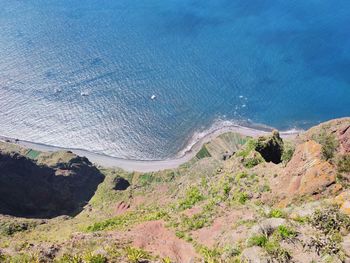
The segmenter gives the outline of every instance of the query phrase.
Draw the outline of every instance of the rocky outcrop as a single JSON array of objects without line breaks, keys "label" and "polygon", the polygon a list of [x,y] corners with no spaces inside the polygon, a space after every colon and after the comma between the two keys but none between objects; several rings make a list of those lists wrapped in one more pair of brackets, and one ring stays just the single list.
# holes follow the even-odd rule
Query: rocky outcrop
[{"label": "rocky outcrop", "polygon": [[113,189],[116,190],[120,191],[125,190],[130,186],[130,183],[125,179],[119,176],[116,176],[113,180]]},{"label": "rocky outcrop", "polygon": [[340,186],[336,184],[336,169],[332,164],[322,158],[322,146],[314,141],[310,140],[297,146],[294,155],[283,172],[283,175],[278,180],[276,191],[288,199],[299,196],[305,196],[318,195],[326,192],[339,190]]},{"label": "rocky outcrop", "polygon": [[283,152],[284,144],[282,139],[279,134],[277,130],[273,131],[272,135],[267,137],[261,136],[263,137],[259,137],[255,150],[260,153],[266,162],[272,162],[276,164],[280,163],[282,161],[281,159]]},{"label": "rocky outcrop", "polygon": [[68,162],[53,161],[51,166],[38,163],[23,156],[17,153],[8,154],[0,151],[0,213],[10,215],[31,218],[50,218],[62,215],[75,215],[81,211],[83,207],[90,199],[93,195],[99,183],[103,181],[103,175],[86,158],[80,157],[70,153],[59,153],[63,156],[68,157]]},{"label": "rocky outcrop", "polygon": [[339,128],[338,134],[340,151],[341,154],[350,154],[350,123],[343,126],[340,130]]},{"label": "rocky outcrop", "polygon": [[334,200],[337,205],[339,205],[341,213],[342,212],[350,216],[350,190],[349,190],[342,193],[337,196],[336,196]]}]

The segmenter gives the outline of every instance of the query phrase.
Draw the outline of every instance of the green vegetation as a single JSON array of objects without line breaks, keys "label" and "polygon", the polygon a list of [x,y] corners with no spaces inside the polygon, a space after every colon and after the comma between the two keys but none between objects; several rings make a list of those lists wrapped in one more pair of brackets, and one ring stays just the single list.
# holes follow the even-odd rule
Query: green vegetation
[{"label": "green vegetation", "polygon": [[197,203],[203,200],[204,198],[204,197],[197,187],[191,187],[186,193],[186,194],[184,199],[180,201],[179,206],[180,209],[183,210],[190,208]]},{"label": "green vegetation", "polygon": [[281,246],[278,242],[274,241],[270,241],[266,243],[265,247],[264,247],[269,256],[273,259],[273,262],[290,262],[291,258],[290,252],[287,250],[281,247]]},{"label": "green vegetation", "polygon": [[268,216],[271,218],[281,218],[285,217],[284,212],[279,209],[275,209],[271,210]]},{"label": "green vegetation", "polygon": [[255,235],[251,237],[248,241],[248,246],[256,246],[265,247],[268,241],[268,237],[266,235],[262,234],[260,235]]},{"label": "green vegetation", "polygon": [[172,263],[172,260],[168,257],[164,258],[162,258],[162,263]]},{"label": "green vegetation", "polygon": [[257,146],[257,142],[256,140],[251,138],[252,139],[250,139],[244,144],[243,149],[236,154],[237,156],[245,158],[248,157],[249,154],[254,150],[255,150],[256,146]]},{"label": "green vegetation", "polygon": [[310,219],[310,224],[317,229],[321,231],[326,235],[329,235],[334,233],[338,233],[343,229],[350,231],[350,219],[347,215],[343,214],[339,211],[338,207],[334,206],[330,206],[322,210],[318,210],[314,212]]},{"label": "green vegetation", "polygon": [[25,154],[27,158],[34,160],[41,154],[41,152],[33,150],[34,149],[29,149],[29,151]]},{"label": "green vegetation", "polygon": [[82,258],[80,256],[76,255],[73,256],[68,254],[64,254],[61,258],[55,260],[54,262],[57,263],[80,263],[82,262]]},{"label": "green vegetation", "polygon": [[132,247],[126,247],[125,250],[126,255],[128,260],[132,263],[140,263],[148,259],[150,259],[150,255],[145,251],[144,250]]},{"label": "green vegetation", "polygon": [[202,159],[207,157],[211,157],[211,155],[207,148],[205,144],[204,144],[200,150],[196,155],[196,156],[198,159]]},{"label": "green vegetation", "polygon": [[255,156],[257,157],[253,156],[255,157],[245,158],[243,161],[243,163],[244,167],[248,168],[252,168],[259,164],[263,162],[263,158],[262,160],[261,156]]},{"label": "green vegetation", "polygon": [[282,225],[277,228],[276,233],[280,238],[284,240],[289,239],[295,238],[297,236],[297,232],[290,228],[286,226]]},{"label": "green vegetation", "polygon": [[322,153],[325,160],[329,160],[333,158],[336,150],[338,146],[338,143],[334,135],[335,134],[329,134],[324,128],[321,133],[316,136],[313,136],[313,139],[322,145]]},{"label": "green vegetation", "polygon": [[337,164],[338,170],[338,172],[343,173],[349,173],[350,171],[350,154],[346,154],[348,155],[342,155],[339,159]]},{"label": "green vegetation", "polygon": [[128,212],[119,216],[99,222],[94,223],[94,224],[87,227],[87,231],[92,232],[105,230],[116,229],[124,229],[131,226],[141,222],[157,220],[161,219],[167,216],[168,214],[163,211],[159,211],[153,212],[138,210],[140,211],[134,212]]},{"label": "green vegetation", "polygon": [[185,231],[196,230],[202,228],[209,223],[209,218],[204,214],[195,214],[195,215],[191,217],[183,216],[181,222],[181,224],[182,226]]},{"label": "green vegetation", "polygon": [[162,178],[158,176],[156,176],[152,173],[145,173],[138,176],[137,180],[137,184],[141,186],[145,186],[149,185],[154,182],[161,182],[162,180]]},{"label": "green vegetation", "polygon": [[263,234],[252,236],[248,241],[248,246],[258,246],[264,248],[268,255],[272,258],[272,262],[290,262],[291,256],[289,251],[281,247],[278,240],[285,239],[290,239],[295,237],[297,233],[285,226],[280,226],[273,232],[269,234]]},{"label": "green vegetation", "polygon": [[107,263],[107,258],[104,256],[99,254],[95,254],[90,252],[90,253],[85,254],[83,258],[84,260],[84,262],[91,263]]},{"label": "green vegetation", "polygon": [[289,143],[285,143],[284,145],[283,152],[281,157],[282,161],[285,165],[292,159],[295,149],[294,146]]},{"label": "green vegetation", "polygon": [[3,235],[9,236],[13,235],[18,232],[21,232],[26,231],[36,226],[36,223],[34,222],[21,222],[13,221],[15,222],[5,221],[0,221],[0,234]]},{"label": "green vegetation", "polygon": [[199,250],[199,252],[203,257],[205,263],[219,263],[222,261],[220,260],[219,260],[221,253],[218,249],[210,249],[206,247],[201,247]]}]

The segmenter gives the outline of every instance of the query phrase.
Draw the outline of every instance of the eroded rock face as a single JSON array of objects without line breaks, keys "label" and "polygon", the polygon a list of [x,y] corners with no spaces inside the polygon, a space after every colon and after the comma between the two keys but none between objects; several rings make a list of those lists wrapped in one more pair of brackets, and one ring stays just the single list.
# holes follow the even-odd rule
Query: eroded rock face
[{"label": "eroded rock face", "polygon": [[292,198],[297,196],[316,195],[320,194],[326,191],[337,190],[338,185],[336,185],[336,170],[332,164],[322,159],[322,146],[314,141],[310,140],[297,146],[294,154],[284,171],[277,185],[277,191],[279,192],[288,198]]},{"label": "eroded rock face", "polygon": [[5,154],[0,151],[0,213],[9,215],[32,218],[50,218],[62,215],[74,215],[80,212],[85,204],[90,200],[97,188],[98,184],[102,182],[104,177],[86,158],[75,156],[66,163],[56,163],[54,167],[43,165],[38,165],[36,162],[18,154]]},{"label": "eroded rock face", "polygon": [[281,159],[283,152],[284,144],[282,139],[280,136],[278,131],[273,131],[272,135],[267,137],[259,137],[258,141],[258,145],[257,145],[255,150],[260,153],[266,162],[272,162],[276,164],[281,163]]},{"label": "eroded rock face", "polygon": [[350,190],[349,190],[342,193],[335,197],[334,201],[336,201],[334,202],[340,206],[340,211],[350,216]]},{"label": "eroded rock face", "polygon": [[338,135],[340,147],[340,152],[343,154],[350,154],[350,123],[349,125],[345,125],[343,128],[338,131]]}]

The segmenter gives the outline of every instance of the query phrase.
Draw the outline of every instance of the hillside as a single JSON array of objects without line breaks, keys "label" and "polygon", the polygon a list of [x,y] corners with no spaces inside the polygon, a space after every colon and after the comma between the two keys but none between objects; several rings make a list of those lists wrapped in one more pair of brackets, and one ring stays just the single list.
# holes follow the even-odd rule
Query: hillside
[{"label": "hillside", "polygon": [[292,139],[281,139],[277,130],[267,137],[251,138],[232,133],[224,134],[204,145],[194,159],[176,169],[150,173],[131,173],[118,169],[107,169],[93,166],[86,158],[77,156],[69,152],[44,153],[22,148],[16,144],[0,143],[0,258],[0,262],[175,262],[181,263],[204,262],[350,262],[350,117],[321,124]]}]

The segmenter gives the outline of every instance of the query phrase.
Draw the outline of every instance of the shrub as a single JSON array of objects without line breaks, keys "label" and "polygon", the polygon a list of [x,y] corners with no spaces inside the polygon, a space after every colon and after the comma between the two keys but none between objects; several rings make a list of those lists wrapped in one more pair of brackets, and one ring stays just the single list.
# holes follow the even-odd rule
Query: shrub
[{"label": "shrub", "polygon": [[270,211],[269,216],[271,218],[281,218],[285,217],[284,212],[279,209],[274,209]]},{"label": "shrub", "polygon": [[84,262],[89,263],[107,263],[107,258],[104,256],[99,254],[87,253],[84,257]]},{"label": "shrub", "polygon": [[150,255],[145,251],[141,249],[130,247],[126,247],[125,250],[126,255],[129,261],[129,262],[133,263],[137,263],[141,262],[150,258]]},{"label": "shrub", "polygon": [[251,237],[248,241],[248,246],[256,246],[265,247],[268,241],[268,237],[266,235],[260,234],[262,235],[256,235]]},{"label": "shrub", "polygon": [[332,235],[327,236],[323,235],[316,235],[318,236],[313,236],[307,244],[308,248],[314,248],[317,254],[320,255],[326,255],[324,254],[333,255],[337,255],[341,252],[341,247],[339,243],[339,240]]},{"label": "shrub", "polygon": [[281,158],[284,164],[286,164],[292,159],[295,149],[294,147],[289,144],[285,144]]},{"label": "shrub", "polygon": [[54,261],[56,263],[81,263],[83,262],[81,257],[77,255],[74,255],[64,254],[62,257]]},{"label": "shrub", "polygon": [[328,134],[324,129],[318,136],[314,136],[314,138],[313,139],[322,145],[322,153],[325,160],[329,160],[333,158],[334,156],[334,154],[338,146],[338,141],[337,143],[335,136],[332,134]]},{"label": "shrub", "polygon": [[245,168],[249,168],[249,169],[254,167],[264,161],[261,158],[257,157],[252,157],[250,158],[246,158],[243,160],[243,164]]},{"label": "shrub", "polygon": [[172,263],[172,260],[168,257],[162,259],[162,263]]},{"label": "shrub", "polygon": [[203,200],[204,198],[204,197],[201,193],[197,187],[191,187],[187,192],[184,200],[181,201],[179,205],[180,209],[183,210],[190,208],[197,203]]},{"label": "shrub", "polygon": [[176,231],[175,234],[177,237],[183,239],[185,237],[185,233],[182,231]]},{"label": "shrub", "polygon": [[205,217],[206,216],[201,214],[197,214],[191,217],[184,216],[182,219],[182,224],[185,228],[187,230],[196,230],[202,228],[207,224],[209,220]]},{"label": "shrub", "polygon": [[338,168],[338,171],[342,173],[349,173],[350,171],[350,154],[346,154],[348,155],[344,155],[340,157],[337,164]]},{"label": "shrub", "polygon": [[0,222],[0,234],[10,236],[18,232],[22,232],[34,227],[35,227],[36,224],[34,223],[28,224],[30,223],[16,222]]},{"label": "shrub", "polygon": [[217,249],[211,249],[204,247],[203,246],[200,250],[200,253],[203,257],[205,263],[217,263],[222,262],[219,259],[221,254],[219,250]]},{"label": "shrub", "polygon": [[287,226],[282,225],[280,226],[276,229],[277,236],[278,235],[281,239],[285,240],[286,239],[291,239],[296,237],[297,236],[297,232],[287,227]]},{"label": "shrub", "polygon": [[350,230],[350,219],[347,215],[343,214],[339,211],[338,207],[334,206],[332,206],[322,210],[318,210],[313,213],[310,219],[310,224],[316,228],[317,229],[321,231],[326,235],[333,234],[338,232],[342,229]]},{"label": "shrub", "polygon": [[268,241],[265,246],[265,249],[266,251],[272,259],[273,262],[290,262],[291,258],[289,251],[281,247],[279,243],[274,241]]},{"label": "shrub", "polygon": [[243,172],[238,173],[235,177],[235,181],[239,182],[241,179],[246,178],[247,178],[248,174],[247,173],[243,171]]},{"label": "shrub", "polygon": [[233,200],[239,203],[240,204],[244,205],[249,199],[249,195],[247,193],[243,192],[235,192],[233,196]]}]

